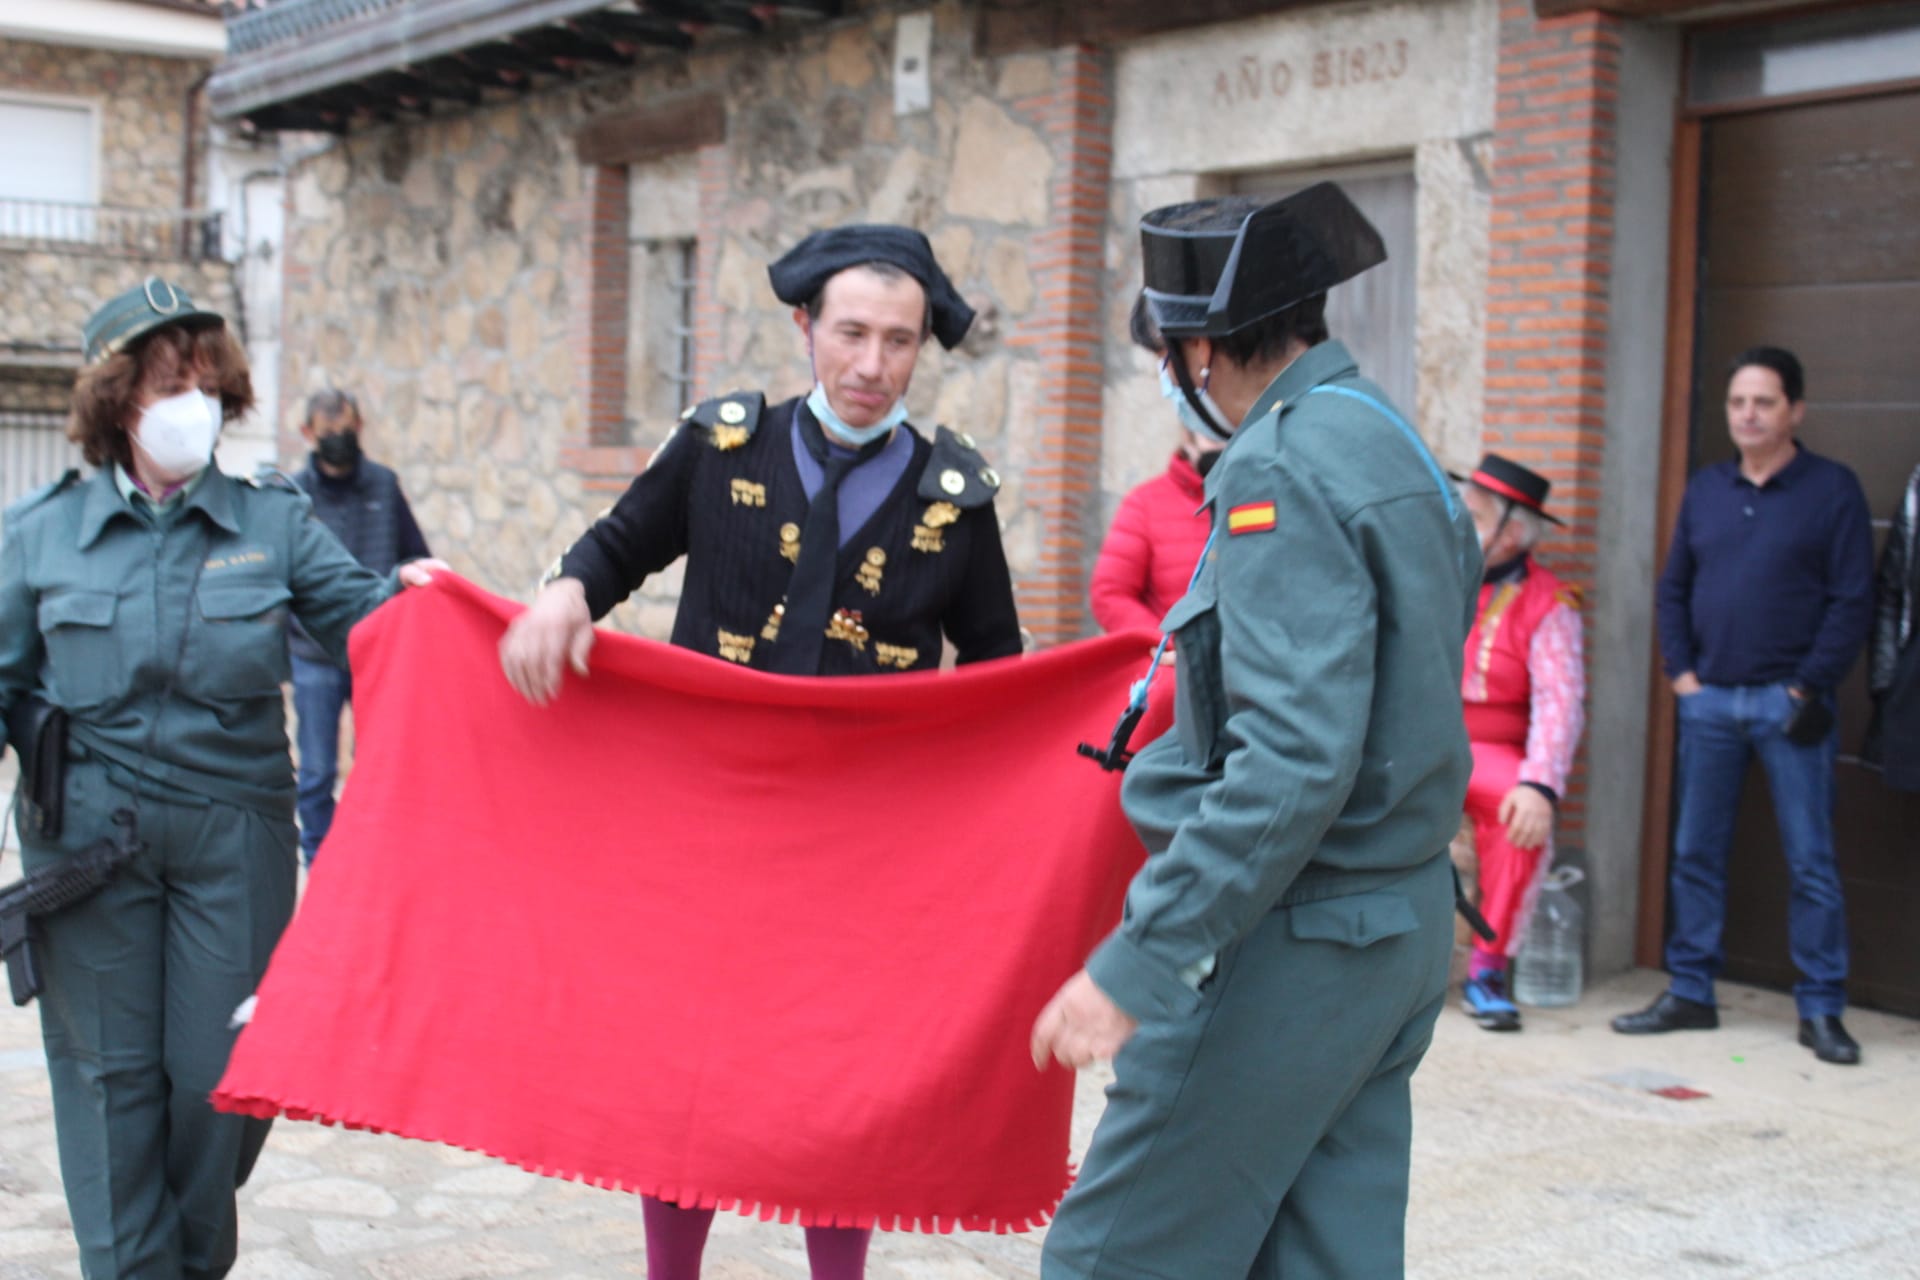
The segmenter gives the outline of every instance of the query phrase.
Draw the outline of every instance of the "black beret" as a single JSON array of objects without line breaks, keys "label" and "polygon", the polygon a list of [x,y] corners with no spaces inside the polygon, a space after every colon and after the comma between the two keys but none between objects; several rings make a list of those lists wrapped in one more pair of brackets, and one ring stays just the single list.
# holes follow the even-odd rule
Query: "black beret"
[{"label": "black beret", "polygon": [[854,224],[813,232],[768,268],[775,297],[791,306],[803,306],[817,296],[830,278],[840,272],[867,263],[882,262],[898,267],[921,284],[929,300],[932,334],[949,350],[960,344],[976,315],[953,286],[936,260],[926,235],[908,227],[886,224]]}]

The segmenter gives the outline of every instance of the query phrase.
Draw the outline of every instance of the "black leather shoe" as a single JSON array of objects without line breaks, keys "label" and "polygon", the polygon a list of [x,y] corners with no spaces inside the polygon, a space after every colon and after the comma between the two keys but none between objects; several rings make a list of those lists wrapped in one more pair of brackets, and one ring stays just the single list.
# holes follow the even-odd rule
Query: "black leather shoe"
[{"label": "black leather shoe", "polygon": [[1644,1010],[1615,1017],[1610,1025],[1616,1033],[1633,1035],[1665,1033],[1678,1030],[1713,1029],[1719,1025],[1716,1006],[1677,997],[1669,991],[1662,994]]},{"label": "black leather shoe", "polygon": [[1825,1015],[1800,1021],[1798,1040],[1801,1045],[1811,1048],[1818,1059],[1825,1062],[1843,1065],[1857,1065],[1861,1059],[1860,1045],[1848,1034],[1838,1015]]}]

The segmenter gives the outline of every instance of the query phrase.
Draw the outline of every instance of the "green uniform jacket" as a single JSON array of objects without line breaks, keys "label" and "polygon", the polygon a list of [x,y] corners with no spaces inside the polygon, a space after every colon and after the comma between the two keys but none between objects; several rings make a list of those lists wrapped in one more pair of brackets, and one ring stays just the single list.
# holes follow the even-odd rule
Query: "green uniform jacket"
[{"label": "green uniform jacket", "polygon": [[1357,891],[1401,876],[1442,854],[1458,825],[1472,764],[1459,695],[1463,652],[1482,566],[1470,517],[1413,431],[1354,393],[1385,401],[1338,342],[1325,342],[1304,353],[1273,382],[1209,474],[1206,491],[1217,533],[1192,589],[1166,616],[1180,653],[1175,729],[1140,752],[1126,771],[1122,802],[1151,856],[1130,887],[1123,923],[1095,952],[1086,966],[1098,986],[1136,1019],[1176,1017],[1192,1010],[1213,958],[1279,905]]},{"label": "green uniform jacket", "polygon": [[[330,653],[343,656],[348,630],[396,589],[397,582],[362,568],[312,513],[309,498],[288,483],[244,481],[208,468],[179,502],[158,513],[121,495],[110,467],[83,481],[74,476],[9,508],[0,537],[0,716],[33,691],[70,711],[73,741],[126,769],[139,764],[158,716],[144,777],[160,785],[290,817],[294,791],[280,684],[290,676],[286,634],[288,611]],[[172,693],[161,701],[177,661]]]}]

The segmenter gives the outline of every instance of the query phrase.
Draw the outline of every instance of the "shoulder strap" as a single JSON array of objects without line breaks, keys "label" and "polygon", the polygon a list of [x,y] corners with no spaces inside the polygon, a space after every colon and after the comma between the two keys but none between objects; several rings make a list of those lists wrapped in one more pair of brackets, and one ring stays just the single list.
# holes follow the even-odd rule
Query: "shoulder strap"
[{"label": "shoulder strap", "polygon": [[759,392],[738,392],[709,399],[690,407],[682,416],[705,435],[714,448],[724,451],[740,447],[756,433],[765,409],[765,396]]},{"label": "shoulder strap", "polygon": [[944,426],[937,426],[931,449],[917,485],[917,497],[934,502],[946,502],[963,509],[971,509],[991,503],[1001,483],[999,476],[978,451],[970,435],[954,432]]},{"label": "shoulder strap", "polygon": [[307,492],[299,483],[295,477],[271,463],[261,463],[251,475],[245,478],[245,482],[255,488],[266,489],[280,489],[305,496]]},{"label": "shoulder strap", "polygon": [[1377,398],[1352,388],[1323,383],[1312,388],[1305,394],[1332,393],[1360,401],[1370,406],[1398,427],[1413,445],[1430,473],[1441,493],[1450,519],[1456,515],[1457,501],[1452,488],[1431,452],[1415,430],[1399,413]]},{"label": "shoulder strap", "polygon": [[76,468],[70,468],[56,480],[29,492],[5,509],[5,516],[10,520],[38,507],[72,486],[80,479],[80,471]]}]

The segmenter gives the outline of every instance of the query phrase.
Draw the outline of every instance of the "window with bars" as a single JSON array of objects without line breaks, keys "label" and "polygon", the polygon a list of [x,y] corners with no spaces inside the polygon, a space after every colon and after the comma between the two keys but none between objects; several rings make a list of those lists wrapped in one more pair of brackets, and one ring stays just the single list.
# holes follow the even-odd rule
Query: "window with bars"
[{"label": "window with bars", "polygon": [[693,401],[694,315],[696,239],[686,238],[635,241],[630,248],[633,277],[634,325],[630,332],[629,402],[633,424],[644,431],[646,422],[675,421],[684,407]]},{"label": "window with bars", "polygon": [[698,254],[697,185],[692,155],[669,157],[631,167],[629,175],[628,298],[626,434],[635,444],[660,441],[699,392],[694,383],[694,316]]}]

